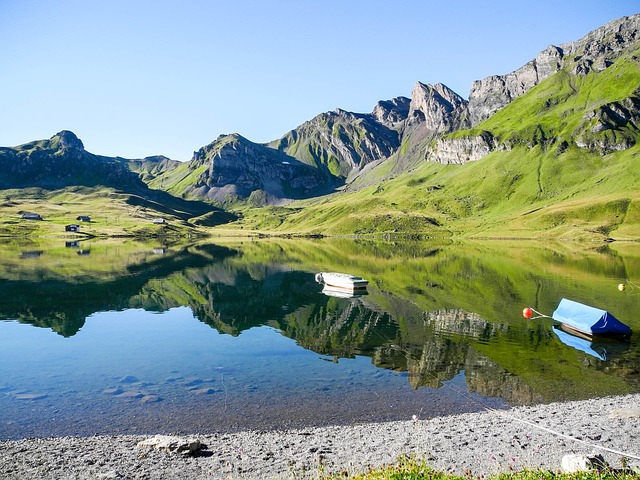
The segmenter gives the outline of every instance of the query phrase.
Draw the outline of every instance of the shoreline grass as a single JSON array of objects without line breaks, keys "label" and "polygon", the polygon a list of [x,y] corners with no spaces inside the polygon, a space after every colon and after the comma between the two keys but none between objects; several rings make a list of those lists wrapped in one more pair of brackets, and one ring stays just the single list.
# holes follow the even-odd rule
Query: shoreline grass
[{"label": "shoreline grass", "polygon": [[404,456],[400,458],[396,464],[373,469],[364,473],[354,474],[343,472],[324,476],[320,475],[321,480],[419,480],[423,479],[436,480],[469,480],[473,479],[494,480],[636,480],[640,478],[640,472],[629,469],[614,469],[608,468],[600,470],[591,470],[573,473],[566,473],[543,470],[529,469],[516,472],[507,472],[489,475],[475,475],[470,472],[461,475],[451,474],[431,468],[426,460]]}]

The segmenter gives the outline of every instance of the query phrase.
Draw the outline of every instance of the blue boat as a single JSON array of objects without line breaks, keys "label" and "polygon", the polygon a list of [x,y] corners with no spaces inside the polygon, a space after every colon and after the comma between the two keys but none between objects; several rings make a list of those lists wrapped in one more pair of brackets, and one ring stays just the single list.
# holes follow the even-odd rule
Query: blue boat
[{"label": "blue boat", "polygon": [[553,319],[574,330],[580,333],[588,335],[629,335],[631,331],[630,327],[619,321],[609,312],[563,298],[552,315]]}]

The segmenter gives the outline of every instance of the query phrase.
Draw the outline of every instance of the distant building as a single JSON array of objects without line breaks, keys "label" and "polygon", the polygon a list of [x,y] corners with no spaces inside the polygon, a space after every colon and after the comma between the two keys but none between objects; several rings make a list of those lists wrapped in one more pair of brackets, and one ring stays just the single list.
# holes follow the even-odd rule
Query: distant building
[{"label": "distant building", "polygon": [[41,214],[33,213],[26,212],[22,214],[22,219],[35,220],[42,220]]},{"label": "distant building", "polygon": [[166,222],[164,218],[157,218],[153,220],[153,224],[165,224]]},{"label": "distant building", "polygon": [[75,224],[65,225],[65,231],[68,232],[76,232],[76,233],[80,231],[80,225]]},{"label": "distant building", "polygon": [[20,258],[24,259],[35,258],[36,258],[40,257],[43,253],[43,251],[39,250],[31,250],[29,251],[25,251],[20,254]]},{"label": "distant building", "polygon": [[81,215],[76,218],[77,221],[86,222],[90,222],[91,220],[89,216],[85,215]]}]

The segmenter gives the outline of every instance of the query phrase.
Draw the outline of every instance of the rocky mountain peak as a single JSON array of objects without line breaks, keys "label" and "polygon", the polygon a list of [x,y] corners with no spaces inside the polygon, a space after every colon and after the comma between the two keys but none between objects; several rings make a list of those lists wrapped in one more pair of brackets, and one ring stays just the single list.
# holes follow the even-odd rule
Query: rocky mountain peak
[{"label": "rocky mountain peak", "polygon": [[609,61],[614,60],[623,50],[627,50],[630,45],[640,40],[640,14],[624,17],[614,20],[595,30],[589,33],[577,41],[561,45],[567,54],[572,55],[580,55],[583,57],[587,57],[594,61],[599,57],[603,57]]},{"label": "rocky mountain peak", "polygon": [[261,205],[285,203],[294,198],[305,198],[316,192],[326,192],[329,187],[327,178],[317,169],[305,164],[283,152],[265,145],[255,143],[234,132],[235,134],[221,135],[214,141],[195,152],[191,161],[186,164],[192,176],[192,185],[186,189],[184,193],[196,197],[222,202],[232,201],[240,199],[246,200],[255,205]]},{"label": "rocky mountain peak", "polygon": [[406,97],[396,97],[391,100],[383,101],[379,101],[372,111],[373,118],[380,123],[390,128],[394,128],[406,120],[409,114],[411,100]]},{"label": "rocky mountain peak", "polygon": [[141,191],[146,188],[137,175],[130,170],[125,159],[99,156],[86,151],[81,140],[71,131],[63,130],[46,140],[40,140],[11,148],[0,149],[0,169],[3,173],[3,181],[0,181],[0,188],[18,188],[34,186],[44,188],[62,188],[68,186],[95,186],[100,185],[130,191]]},{"label": "rocky mountain peak", "polygon": [[[320,114],[291,131],[279,140],[272,142],[270,146],[316,168],[333,181],[341,182],[352,173],[371,163],[389,157],[399,148],[399,135],[397,130],[391,128],[389,122],[381,122],[372,114],[354,113],[338,108],[333,111]],[[401,112],[403,100],[398,100],[396,114],[392,113],[394,102],[390,102],[390,106],[387,111],[390,119],[395,115],[398,120],[407,116]],[[382,107],[378,111],[381,118],[387,115]]]},{"label": "rocky mountain peak", "polygon": [[214,141],[194,152],[191,162],[201,163],[204,162],[209,162],[209,157],[212,155],[216,155],[220,153],[220,151],[224,149],[237,150],[239,145],[253,143],[236,133],[231,134],[220,134]]},{"label": "rocky mountain peak", "polygon": [[73,149],[80,150],[84,150],[84,146],[81,140],[72,132],[67,130],[62,130],[64,131],[59,132],[51,138],[51,141],[55,143],[56,139],[59,143],[60,147]]},{"label": "rocky mountain peak", "polygon": [[408,122],[409,126],[418,124],[428,131],[432,134],[449,132],[460,127],[461,114],[466,106],[466,101],[452,90],[440,83],[434,85],[430,85],[417,82],[411,94],[411,101],[408,116]]}]

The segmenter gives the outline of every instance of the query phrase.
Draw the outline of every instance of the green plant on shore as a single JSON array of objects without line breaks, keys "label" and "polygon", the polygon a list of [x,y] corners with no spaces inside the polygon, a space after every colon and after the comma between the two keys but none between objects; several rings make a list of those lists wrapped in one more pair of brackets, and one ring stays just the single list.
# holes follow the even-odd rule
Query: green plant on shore
[{"label": "green plant on shore", "polygon": [[543,470],[528,470],[505,473],[483,477],[474,476],[471,472],[461,475],[450,474],[433,469],[423,460],[410,457],[401,457],[396,464],[373,469],[361,474],[350,474],[346,472],[331,475],[321,476],[323,480],[347,479],[352,480],[421,480],[425,479],[434,480],[467,480],[475,478],[483,478],[489,480],[636,480],[640,478],[639,473],[629,470],[594,470],[569,474]]}]

